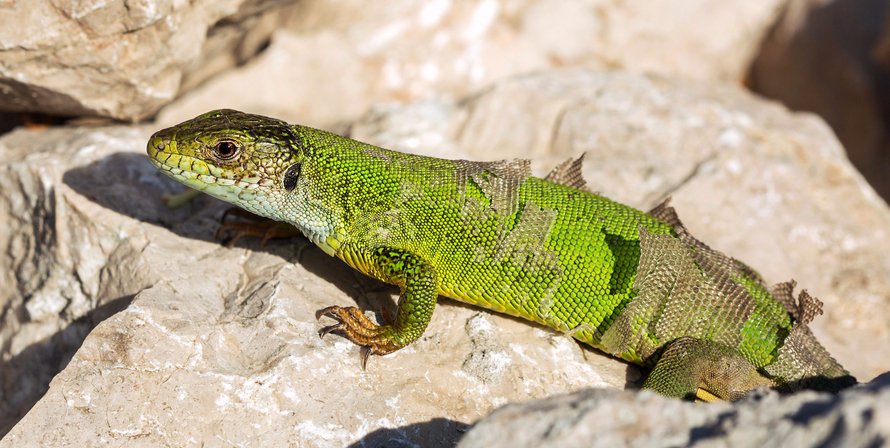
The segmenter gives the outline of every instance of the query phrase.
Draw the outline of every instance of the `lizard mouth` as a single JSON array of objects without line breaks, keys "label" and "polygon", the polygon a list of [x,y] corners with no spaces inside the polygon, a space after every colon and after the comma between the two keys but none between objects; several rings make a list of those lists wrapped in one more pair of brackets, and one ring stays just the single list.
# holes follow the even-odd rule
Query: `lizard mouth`
[{"label": "lizard mouth", "polygon": [[154,165],[164,174],[184,183],[189,186],[198,189],[203,189],[210,185],[217,184],[218,178],[208,174],[200,174],[199,169],[194,169],[201,165],[201,161],[191,157],[162,151],[158,151],[150,155],[149,160]]},{"label": "lizard mouth", "polygon": [[154,165],[165,174],[191,187],[202,190],[210,185],[219,184],[226,184],[218,174],[213,172],[215,168],[198,158],[169,150],[176,147],[166,139],[158,135],[160,132],[152,136],[147,145],[146,151],[150,161]]}]

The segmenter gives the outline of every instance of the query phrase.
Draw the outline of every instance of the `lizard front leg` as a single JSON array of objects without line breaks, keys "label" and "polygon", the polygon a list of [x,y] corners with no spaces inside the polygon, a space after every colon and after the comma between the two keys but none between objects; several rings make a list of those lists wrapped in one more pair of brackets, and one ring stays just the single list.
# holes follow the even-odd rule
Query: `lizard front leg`
[{"label": "lizard front leg", "polygon": [[401,291],[395,321],[380,326],[367,318],[361,310],[355,307],[330,306],[317,311],[316,318],[327,316],[335,319],[338,323],[321,328],[319,336],[331,333],[339,334],[362,347],[362,368],[364,368],[370,355],[385,355],[406,346],[420,337],[425,330],[432,316],[437,298],[436,278],[435,269],[424,260],[408,251],[383,247],[376,250],[370,254],[369,273],[389,283],[399,286]]}]

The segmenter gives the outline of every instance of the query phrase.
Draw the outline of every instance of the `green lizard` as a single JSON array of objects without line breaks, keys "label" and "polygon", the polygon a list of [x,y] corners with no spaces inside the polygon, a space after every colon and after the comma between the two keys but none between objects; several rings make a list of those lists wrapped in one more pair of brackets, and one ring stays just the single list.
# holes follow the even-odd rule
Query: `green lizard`
[{"label": "green lizard", "polygon": [[149,158],[162,172],[191,187],[265,217],[292,224],[321,249],[363,273],[401,288],[394,320],[379,326],[356,307],[331,306],[318,311],[316,317],[329,316],[337,322],[321,329],[319,334],[338,333],[362,347],[363,366],[368,356],[388,354],[417,340],[426,330],[439,295],[540,323],[624,360],[652,369],[643,386],[672,397],[733,400],[758,387],[839,389],[856,382],[827,352],[809,331],[808,324],[821,310],[821,303],[803,291],[795,299],[792,281],[768,288],[755,271],[694,239],[666,203],[646,213],[587,191],[581,173],[581,159],[566,161],[544,178],[531,177],[528,160],[481,162],[432,158],[391,151],[323,131],[232,110],[216,110],[154,134],[146,146]]}]

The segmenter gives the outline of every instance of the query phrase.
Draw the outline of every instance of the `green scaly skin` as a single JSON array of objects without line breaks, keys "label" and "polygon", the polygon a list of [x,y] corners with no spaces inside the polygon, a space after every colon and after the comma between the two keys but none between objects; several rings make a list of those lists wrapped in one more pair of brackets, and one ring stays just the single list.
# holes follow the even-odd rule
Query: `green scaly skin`
[{"label": "green scaly skin", "polygon": [[530,176],[526,160],[483,163],[423,157],[379,148],[319,130],[230,110],[217,110],[156,133],[147,144],[148,157],[164,173],[185,184],[257,214],[295,226],[324,251],[366,274],[401,288],[396,319],[384,325],[375,324],[356,308],[332,306],[319,311],[318,316],[331,316],[337,323],[321,329],[321,334],[335,331],[363,347],[364,354],[388,354],[417,340],[427,328],[439,295],[543,324],[597,348],[653,370],[644,386],[670,396],[733,399],[756,387],[840,389],[854,380],[817,342],[806,326],[822,305],[804,293],[795,299],[788,283],[769,290],[754,271],[693,239],[666,204],[647,214],[585,190],[580,174],[580,160],[563,164],[545,179]]}]

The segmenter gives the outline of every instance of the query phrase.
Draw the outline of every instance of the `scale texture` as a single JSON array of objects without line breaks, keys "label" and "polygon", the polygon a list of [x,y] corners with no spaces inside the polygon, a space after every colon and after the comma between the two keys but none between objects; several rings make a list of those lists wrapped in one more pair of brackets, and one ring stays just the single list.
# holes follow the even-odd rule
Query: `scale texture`
[{"label": "scale texture", "polygon": [[529,160],[479,162],[430,158],[387,150],[318,130],[230,110],[217,110],[156,133],[148,142],[148,156],[159,169],[182,183],[258,214],[296,227],[324,251],[365,274],[401,287],[397,314],[380,326],[355,307],[330,306],[317,313],[335,320],[319,333],[339,333],[362,347],[364,355],[384,355],[409,344],[424,334],[439,295],[537,322],[620,358],[653,369],[644,386],[677,398],[734,399],[757,387],[839,389],[856,382],[816,340],[806,325],[822,311],[820,302],[803,291],[795,298],[793,281],[768,287],[753,269],[711,248],[691,236],[667,202],[647,213],[587,191],[581,173],[581,159],[566,161],[543,179],[531,176]]}]

